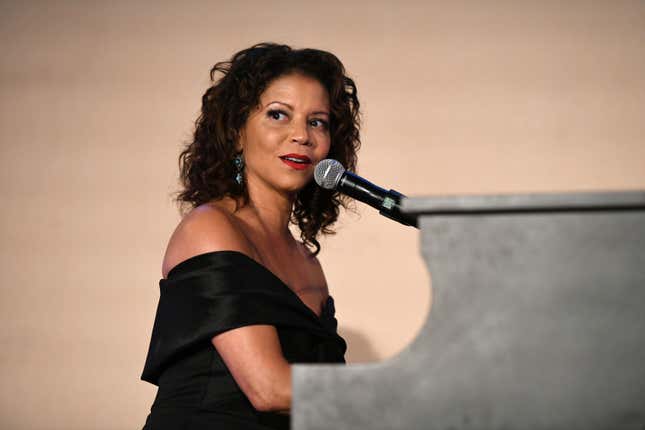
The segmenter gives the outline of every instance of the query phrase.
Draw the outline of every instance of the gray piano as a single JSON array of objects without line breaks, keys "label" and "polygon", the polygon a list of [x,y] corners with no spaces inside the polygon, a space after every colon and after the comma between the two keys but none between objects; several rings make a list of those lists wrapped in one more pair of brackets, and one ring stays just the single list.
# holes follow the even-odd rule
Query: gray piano
[{"label": "gray piano", "polygon": [[418,216],[423,256],[431,274],[434,296],[431,312],[418,337],[401,354],[382,363],[339,365],[298,364],[293,367],[292,428],[297,430],[420,429],[645,429],[645,191],[619,192],[475,196],[405,198],[402,211]]}]

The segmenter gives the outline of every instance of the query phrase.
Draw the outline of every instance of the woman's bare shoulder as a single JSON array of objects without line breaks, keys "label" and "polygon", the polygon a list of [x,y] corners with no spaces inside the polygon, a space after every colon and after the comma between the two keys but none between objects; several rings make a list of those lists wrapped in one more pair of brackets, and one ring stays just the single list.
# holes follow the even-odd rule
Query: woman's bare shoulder
[{"label": "woman's bare shoulder", "polygon": [[220,201],[218,202],[206,203],[194,208],[184,216],[169,239],[162,265],[162,274],[164,279],[172,268],[184,260],[203,253],[224,250],[232,250],[241,252],[249,256],[253,256],[253,248],[235,217],[229,201]]}]

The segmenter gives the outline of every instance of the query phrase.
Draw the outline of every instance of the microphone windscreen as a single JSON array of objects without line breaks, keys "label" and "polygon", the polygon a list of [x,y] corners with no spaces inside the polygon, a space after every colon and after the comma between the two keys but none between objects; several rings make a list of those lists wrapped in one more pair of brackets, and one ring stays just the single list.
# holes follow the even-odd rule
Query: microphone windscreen
[{"label": "microphone windscreen", "polygon": [[324,159],[316,165],[314,173],[314,178],[317,184],[323,188],[328,189],[336,189],[345,169],[341,163],[333,159]]}]

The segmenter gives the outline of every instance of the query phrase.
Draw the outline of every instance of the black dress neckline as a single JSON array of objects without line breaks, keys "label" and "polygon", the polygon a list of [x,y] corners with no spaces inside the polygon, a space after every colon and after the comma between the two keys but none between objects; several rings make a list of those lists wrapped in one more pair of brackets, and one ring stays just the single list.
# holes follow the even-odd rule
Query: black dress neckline
[{"label": "black dress neckline", "polygon": [[329,294],[325,302],[321,307],[321,313],[319,317],[310,307],[306,305],[298,295],[280,278],[265,266],[253,258],[242,252],[234,250],[219,250],[217,251],[210,251],[192,256],[178,263],[171,268],[163,280],[168,280],[182,273],[196,268],[202,260],[211,258],[220,255],[232,255],[239,256],[267,274],[297,299],[298,302],[319,322],[326,318],[334,315],[334,298]]}]

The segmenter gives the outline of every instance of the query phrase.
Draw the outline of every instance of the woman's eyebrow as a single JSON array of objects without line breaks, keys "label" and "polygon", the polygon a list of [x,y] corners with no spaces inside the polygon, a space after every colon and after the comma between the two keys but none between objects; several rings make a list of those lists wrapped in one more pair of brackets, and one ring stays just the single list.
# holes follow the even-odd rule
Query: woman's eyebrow
[{"label": "woman's eyebrow", "polygon": [[[277,101],[272,101],[267,104],[267,106],[272,105],[270,104],[277,103],[283,105],[287,107],[291,110],[294,110],[293,106],[285,102],[278,101],[276,100]],[[311,113],[313,114],[323,114],[329,116],[329,112],[322,110],[324,111],[317,111]]]},{"label": "woman's eyebrow", "polygon": [[277,103],[285,106],[292,110],[293,110],[293,106],[287,103],[279,101],[272,101],[268,103],[267,106],[273,104],[273,103]]}]

